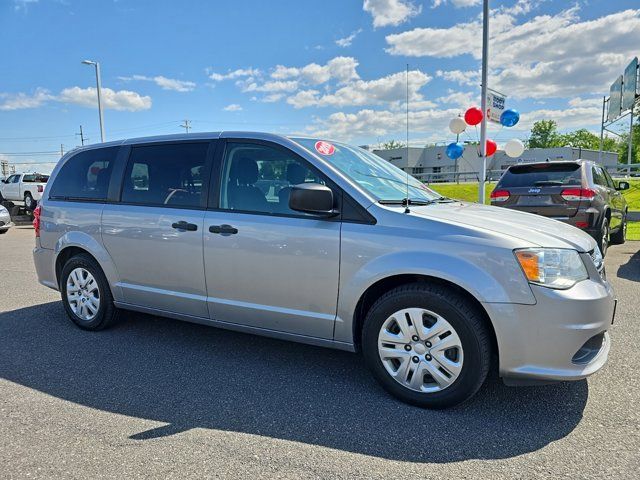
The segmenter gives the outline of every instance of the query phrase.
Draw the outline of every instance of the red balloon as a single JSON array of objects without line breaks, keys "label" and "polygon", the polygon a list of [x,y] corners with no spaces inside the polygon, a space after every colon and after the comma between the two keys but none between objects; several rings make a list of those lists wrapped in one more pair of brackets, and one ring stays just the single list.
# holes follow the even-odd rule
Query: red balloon
[{"label": "red balloon", "polygon": [[490,139],[487,139],[486,142],[485,150],[486,152],[486,156],[492,156],[497,150],[497,146],[496,142]]},{"label": "red balloon", "polygon": [[479,124],[482,120],[483,114],[480,108],[476,107],[471,107],[466,111],[464,116],[465,122],[469,125],[473,126]]}]

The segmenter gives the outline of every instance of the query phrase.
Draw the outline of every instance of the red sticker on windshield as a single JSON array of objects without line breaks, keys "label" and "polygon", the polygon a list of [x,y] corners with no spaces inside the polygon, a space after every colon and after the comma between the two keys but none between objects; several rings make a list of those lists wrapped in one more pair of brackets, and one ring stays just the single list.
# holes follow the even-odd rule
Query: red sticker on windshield
[{"label": "red sticker on windshield", "polygon": [[323,155],[329,156],[334,154],[335,150],[335,147],[330,143],[323,141],[319,141],[315,143],[315,148],[317,152]]}]

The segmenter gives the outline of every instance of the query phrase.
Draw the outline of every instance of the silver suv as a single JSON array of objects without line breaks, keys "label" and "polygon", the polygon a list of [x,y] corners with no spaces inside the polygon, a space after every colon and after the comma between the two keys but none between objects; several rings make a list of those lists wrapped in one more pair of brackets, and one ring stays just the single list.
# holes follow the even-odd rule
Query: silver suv
[{"label": "silver suv", "polygon": [[474,396],[492,367],[510,384],[582,379],[604,366],[610,349],[609,333],[616,305],[595,240],[577,228],[532,214],[446,199],[384,160],[357,147],[315,139],[242,132],[225,132],[135,139],[82,148],[66,154],[54,170],[34,220],[37,236],[34,257],[40,283],[60,291],[69,318],[82,329],[101,330],[113,322],[124,309],[350,351],[361,351],[373,375],[385,389],[406,402],[430,408],[450,407]]}]

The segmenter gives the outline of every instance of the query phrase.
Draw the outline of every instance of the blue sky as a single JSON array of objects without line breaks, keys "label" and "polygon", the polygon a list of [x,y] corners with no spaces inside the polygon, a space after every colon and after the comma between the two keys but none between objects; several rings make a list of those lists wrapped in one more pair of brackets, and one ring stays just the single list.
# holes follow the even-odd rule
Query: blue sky
[{"label": "blue sky", "polygon": [[[93,68],[79,63],[86,58],[101,62],[105,104],[105,125],[108,139],[181,132],[180,123],[189,118],[194,131],[249,130],[312,134],[362,144],[405,138],[405,67],[409,63],[411,144],[452,140],[447,128],[448,120],[479,100],[480,0],[362,0],[284,1],[278,0],[156,1],[3,0],[0,6],[0,156],[13,162],[54,161],[62,143],[66,151],[80,143],[76,134],[81,124],[90,143],[99,140]],[[525,138],[532,122],[544,118],[554,118],[563,130],[583,127],[598,130],[602,95],[632,57],[640,52],[640,12],[637,1],[610,1],[493,0],[489,86],[508,95],[507,105],[522,111],[521,125],[509,131],[492,127],[490,133],[499,143],[513,137]]]}]

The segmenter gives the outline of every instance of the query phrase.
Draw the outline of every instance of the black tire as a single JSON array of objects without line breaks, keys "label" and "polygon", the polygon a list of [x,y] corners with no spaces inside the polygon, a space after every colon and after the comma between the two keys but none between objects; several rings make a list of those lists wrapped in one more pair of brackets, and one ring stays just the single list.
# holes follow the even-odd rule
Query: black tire
[{"label": "black tire", "polygon": [[[362,344],[364,358],[373,375],[385,390],[405,402],[424,408],[440,409],[455,406],[473,397],[485,381],[491,362],[491,346],[490,335],[482,315],[474,304],[462,295],[451,289],[443,286],[424,283],[415,283],[398,287],[388,292],[377,300],[367,314],[363,329]],[[433,393],[419,392],[406,387],[397,381],[386,371],[378,352],[378,335],[384,323],[394,312],[411,307],[424,308],[440,315],[448,321],[459,336],[464,353],[464,362],[458,378],[448,387]]]},{"label": "black tire", "polygon": [[618,229],[615,233],[610,234],[610,243],[618,245],[625,243],[626,239],[627,224],[626,211],[622,217],[622,221]]},{"label": "black tire", "polygon": [[35,208],[37,203],[33,198],[31,194],[32,193],[27,192],[24,196],[24,200],[25,210],[28,211],[33,211]]},{"label": "black tire", "polygon": [[[70,258],[65,264],[62,269],[60,280],[60,290],[64,307],[70,319],[80,328],[87,330],[95,331],[104,329],[110,326],[118,319],[119,311],[113,304],[113,297],[107,280],[102,270],[95,260],[89,254],[79,254]],[[77,268],[82,268],[89,272],[94,278],[98,286],[100,300],[98,310],[94,317],[90,320],[86,320],[77,315],[73,310],[67,298],[67,285],[70,273]]]},{"label": "black tire", "polygon": [[2,229],[4,230],[0,230],[0,235],[5,234],[8,232],[8,229]]},{"label": "black tire", "polygon": [[603,258],[605,257],[607,252],[609,243],[610,242],[609,221],[606,217],[603,220],[596,239],[598,246],[602,254]]}]

